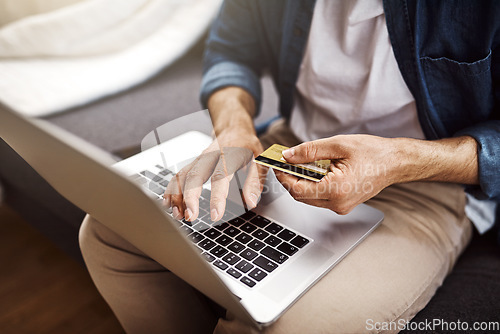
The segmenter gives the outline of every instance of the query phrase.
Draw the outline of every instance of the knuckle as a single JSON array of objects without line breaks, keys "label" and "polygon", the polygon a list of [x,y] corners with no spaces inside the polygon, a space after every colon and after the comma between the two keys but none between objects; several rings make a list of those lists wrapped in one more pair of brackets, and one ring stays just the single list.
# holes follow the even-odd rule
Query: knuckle
[{"label": "knuckle", "polygon": [[186,173],[186,179],[192,181],[197,181],[202,179],[202,175],[201,174],[198,170],[194,169],[191,169],[190,171]]},{"label": "knuckle", "polygon": [[183,201],[183,196],[179,194],[175,194],[177,195],[172,195],[171,198],[171,202],[175,204],[181,204]]},{"label": "knuckle", "polygon": [[177,177],[181,177],[186,175],[190,170],[189,168],[183,168],[180,170],[174,175]]},{"label": "knuckle", "polygon": [[351,212],[353,208],[352,207],[351,205],[343,203],[336,205],[333,209],[337,214],[342,215],[346,215],[350,212]]},{"label": "knuckle", "polygon": [[294,197],[295,199],[299,199],[303,197],[302,194],[303,194],[302,190],[299,186],[295,185],[291,187],[289,191],[293,198]]},{"label": "knuckle", "polygon": [[211,181],[219,181],[225,179],[227,177],[226,173],[222,170],[215,170],[212,175],[211,177]]},{"label": "knuckle", "polygon": [[317,152],[317,148],[315,144],[312,142],[305,142],[304,145],[303,150],[305,158],[309,160],[310,159],[314,160],[315,157]]},{"label": "knuckle", "polygon": [[177,186],[172,184],[171,182],[167,187],[165,191],[165,195],[173,195],[179,192]]}]

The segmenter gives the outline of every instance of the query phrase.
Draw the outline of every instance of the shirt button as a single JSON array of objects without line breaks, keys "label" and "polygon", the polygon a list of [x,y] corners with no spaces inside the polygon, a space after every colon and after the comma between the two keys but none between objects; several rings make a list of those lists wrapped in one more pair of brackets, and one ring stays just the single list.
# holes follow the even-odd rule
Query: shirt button
[{"label": "shirt button", "polygon": [[294,28],[293,32],[294,36],[298,37],[302,36],[302,29],[298,28]]}]

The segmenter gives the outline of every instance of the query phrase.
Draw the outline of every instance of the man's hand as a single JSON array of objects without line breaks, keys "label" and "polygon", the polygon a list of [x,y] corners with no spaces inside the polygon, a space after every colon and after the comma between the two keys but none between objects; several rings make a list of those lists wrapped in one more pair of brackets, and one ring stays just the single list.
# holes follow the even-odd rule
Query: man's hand
[{"label": "man's hand", "polygon": [[305,163],[325,159],[331,159],[330,172],[318,183],[296,177],[282,172],[275,172],[278,179],[295,199],[311,205],[328,208],[339,214],[347,214],[360,204],[371,198],[392,184],[416,181],[436,181],[474,184],[478,183],[478,173],[476,143],[472,137],[461,137],[432,141],[418,140],[406,138],[385,138],[367,135],[341,135],[304,143],[283,152],[284,158],[291,163]]},{"label": "man's hand", "polygon": [[210,212],[211,220],[216,221],[220,219],[224,213],[230,184],[235,172],[251,163],[243,190],[244,201],[248,209],[256,206],[258,198],[261,194],[267,171],[268,170],[251,162],[254,157],[263,151],[262,146],[255,135],[242,132],[228,130],[220,133],[211,145],[198,157],[191,163],[178,172],[168,185],[164,197],[164,205],[171,208],[174,218],[179,219],[184,218],[190,221],[195,220],[199,214],[199,200],[202,190],[202,186],[209,178],[211,182],[211,189]]},{"label": "man's hand", "polygon": [[[263,151],[262,145],[256,135],[252,118],[255,112],[255,102],[249,93],[238,87],[227,87],[213,93],[207,102],[213,123],[216,139],[195,161],[184,168],[171,180],[164,195],[164,205],[172,208],[172,212],[175,218],[179,219],[184,217],[191,222],[199,216],[199,199],[204,182],[211,178],[211,187],[210,214],[213,221],[220,220],[224,213],[230,182],[235,172],[241,168]],[[243,189],[243,195],[246,206],[250,209],[256,206],[264,184],[267,173],[267,169],[252,162]]]}]

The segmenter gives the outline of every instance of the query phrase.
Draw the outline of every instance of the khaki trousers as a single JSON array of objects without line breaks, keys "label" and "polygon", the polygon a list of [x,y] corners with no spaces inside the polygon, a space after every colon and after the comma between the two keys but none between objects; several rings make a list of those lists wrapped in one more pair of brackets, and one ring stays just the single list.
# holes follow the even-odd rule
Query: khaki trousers
[{"label": "khaki trousers", "polygon": [[[400,325],[409,320],[427,304],[452,268],[457,258],[471,238],[471,224],[464,214],[465,195],[460,185],[439,183],[410,183],[395,185],[387,188],[366,203],[384,212],[385,218],[381,225],[300,299],[275,323],[265,329],[264,333],[348,333],[381,332],[382,325],[391,329],[383,332],[398,332]],[[87,215],[80,230],[80,243],[86,264],[97,287],[116,315],[125,330],[129,333],[254,333],[258,331],[227,315],[221,318],[220,308],[194,289],[102,224]],[[299,143],[284,123],[279,122],[272,125],[270,131],[262,139],[265,146],[276,142],[290,146]]]}]

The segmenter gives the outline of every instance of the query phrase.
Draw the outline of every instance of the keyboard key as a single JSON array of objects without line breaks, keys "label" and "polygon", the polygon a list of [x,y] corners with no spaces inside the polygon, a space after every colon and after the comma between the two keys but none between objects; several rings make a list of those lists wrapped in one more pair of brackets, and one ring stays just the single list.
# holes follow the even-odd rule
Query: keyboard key
[{"label": "keyboard key", "polygon": [[223,270],[227,269],[229,266],[223,262],[219,260],[216,260],[216,261],[212,263],[217,267]]},{"label": "keyboard key", "polygon": [[227,247],[230,250],[237,254],[242,251],[245,247],[244,245],[236,241],[235,240],[232,244]]},{"label": "keyboard key", "polygon": [[242,260],[234,267],[236,268],[241,271],[241,272],[246,273],[253,268],[254,268],[254,266],[248,262],[244,260]]},{"label": "keyboard key", "polygon": [[220,222],[218,220],[217,222],[212,220],[211,219],[211,218],[209,213],[208,213],[202,217],[202,221],[203,221],[207,224],[211,226],[215,225]]},{"label": "keyboard key", "polygon": [[252,233],[252,237],[253,236],[258,239],[261,240],[265,239],[268,235],[269,237],[269,233],[263,230],[259,229]]},{"label": "keyboard key", "polygon": [[268,246],[261,251],[261,255],[262,254],[276,262],[280,264],[286,261],[289,257],[282,253]]},{"label": "keyboard key", "polygon": [[229,223],[234,226],[238,227],[245,223],[245,220],[242,219],[238,217],[233,219],[228,222]]},{"label": "keyboard key", "polygon": [[135,182],[140,182],[141,179],[143,179],[143,175],[139,174],[131,174],[133,175],[129,175],[130,180],[131,180]]},{"label": "keyboard key", "polygon": [[196,221],[192,222],[184,220],[186,219],[181,219],[181,223],[187,225],[187,226],[191,226],[195,224],[196,223],[197,223]]},{"label": "keyboard key", "polygon": [[212,239],[215,239],[221,235],[221,232],[215,229],[212,228],[204,232],[205,236],[206,236]]},{"label": "keyboard key", "polygon": [[232,226],[230,226],[223,231],[223,232],[228,235],[232,237],[234,237],[240,233],[240,231],[236,228]]},{"label": "keyboard key", "polygon": [[189,227],[185,225],[182,225],[180,228],[181,231],[185,232],[186,236],[187,235],[193,232],[193,231],[194,230]]},{"label": "keyboard key", "polygon": [[148,179],[147,179],[141,175],[140,174],[136,174],[131,177],[131,180],[137,184],[142,185],[144,185],[147,181],[148,183]]},{"label": "keyboard key", "polygon": [[207,238],[203,240],[197,245],[206,250],[210,250],[212,248],[216,246],[216,243],[211,240]]},{"label": "keyboard key", "polygon": [[249,235],[243,232],[237,236],[236,239],[237,240],[244,244],[248,243],[250,241],[254,239]]},{"label": "keyboard key", "polygon": [[206,212],[210,211],[210,203],[209,199],[201,198],[200,196],[199,203],[199,208],[206,210],[204,211]]},{"label": "keyboard key", "polygon": [[165,181],[161,181],[159,184],[164,187],[166,188],[168,185],[169,181],[167,180],[163,180]]},{"label": "keyboard key", "polygon": [[302,248],[309,243],[309,240],[301,236],[296,236],[290,243],[295,246]]},{"label": "keyboard key", "polygon": [[259,267],[267,271],[267,272],[271,272],[277,268],[279,266],[278,265],[266,258],[262,256],[258,256],[253,262],[255,264]]},{"label": "keyboard key", "polygon": [[243,277],[240,281],[244,283],[245,284],[250,287],[253,287],[257,284],[254,281],[245,276],[246,277]]},{"label": "keyboard key", "polygon": [[158,174],[162,176],[165,176],[169,174],[173,174],[172,173],[170,170],[161,168],[159,169],[162,169]]},{"label": "keyboard key", "polygon": [[294,254],[298,251],[298,248],[289,244],[285,242],[282,243],[282,244],[277,247],[277,249],[290,256]]},{"label": "keyboard key", "polygon": [[175,219],[172,220],[177,223],[179,226],[179,228],[185,225],[180,221]]},{"label": "keyboard key", "polygon": [[208,220],[210,219],[205,219],[205,216],[206,218],[209,214],[208,211],[202,208],[199,208],[198,218],[201,219]]},{"label": "keyboard key", "polygon": [[240,218],[244,219],[245,220],[250,220],[255,216],[257,215],[255,213],[251,211],[247,211],[247,212],[241,215]]},{"label": "keyboard key", "polygon": [[259,215],[255,217],[251,220],[252,223],[261,228],[263,228],[271,223],[271,221],[266,218],[263,217]]},{"label": "keyboard key", "polygon": [[[193,220],[192,222],[188,222],[188,221],[183,219],[182,221],[187,225],[192,227],[197,224],[201,223],[202,221],[198,219]],[[202,225],[198,228],[200,228],[204,225]]]},{"label": "keyboard key", "polygon": [[159,176],[160,175],[152,174],[154,175],[150,178],[152,182],[158,183],[164,180],[163,177]]},{"label": "keyboard key", "polygon": [[240,204],[238,204],[230,200],[227,200],[226,203],[226,211],[229,211],[232,215],[233,213],[233,218],[245,212],[245,211],[244,207]]},{"label": "keyboard key", "polygon": [[287,229],[286,229],[282,231],[277,236],[286,241],[290,241],[292,238],[296,236],[296,233],[293,232]]},{"label": "keyboard key", "polygon": [[225,235],[222,235],[214,241],[218,242],[217,243],[223,246],[227,246],[228,244],[232,242],[232,239],[229,237]]},{"label": "keyboard key", "polygon": [[263,242],[256,240],[252,240],[248,245],[248,247],[252,248],[254,250],[258,251],[266,246],[265,245]]},{"label": "keyboard key", "polygon": [[272,234],[276,234],[280,232],[283,228],[283,227],[275,223],[272,223],[264,229]]},{"label": "keyboard key", "polygon": [[240,254],[243,258],[250,261],[255,258],[258,254],[258,253],[252,250],[247,248]]},{"label": "keyboard key", "polygon": [[222,231],[229,226],[229,224],[225,222],[223,223],[214,225],[213,227],[220,231]]},{"label": "keyboard key", "polygon": [[249,223],[246,223],[241,226],[241,230],[248,233],[251,233],[257,229],[257,227]]},{"label": "keyboard key", "polygon": [[210,254],[206,252],[202,254],[206,259],[209,262],[211,262],[215,260],[215,257]]},{"label": "keyboard key", "polygon": [[234,217],[235,219],[235,214],[233,214],[233,213],[226,210],[223,215],[221,219],[224,223],[225,222],[232,220]]},{"label": "keyboard key", "polygon": [[248,274],[248,275],[252,278],[258,281],[260,281],[268,275],[263,271],[259,269],[255,269]]},{"label": "keyboard key", "polygon": [[157,175],[154,173],[148,170],[145,170],[139,173],[141,174],[147,178],[155,182],[163,180],[163,178],[161,176]]},{"label": "keyboard key", "polygon": [[236,270],[232,268],[231,268],[227,270],[227,273],[231,275],[232,276],[237,279],[238,278],[242,276],[242,274]]},{"label": "keyboard key", "polygon": [[275,247],[275,246],[279,245],[282,241],[278,238],[274,236],[269,236],[264,242],[271,246]]},{"label": "keyboard key", "polygon": [[225,255],[225,254],[229,251],[224,248],[220,246],[216,246],[210,250],[210,253],[215,256],[220,258],[221,257]]},{"label": "keyboard key", "polygon": [[150,182],[148,186],[149,190],[150,190],[156,194],[160,196],[162,196],[164,193],[166,191],[154,183]]},{"label": "keyboard key", "polygon": [[230,253],[226,255],[222,258],[223,261],[229,263],[227,264],[233,265],[237,263],[237,262],[242,259],[238,256],[232,253]]},{"label": "keyboard key", "polygon": [[209,229],[210,227],[210,226],[200,221],[196,224],[191,227],[196,231],[201,232],[203,232]]},{"label": "keyboard key", "polygon": [[203,235],[198,232],[195,232],[191,234],[190,233],[189,237],[192,241],[193,243],[197,243],[204,239]]},{"label": "keyboard key", "polygon": [[210,201],[211,195],[211,194],[210,190],[203,188],[201,193],[201,197],[209,201]]}]

